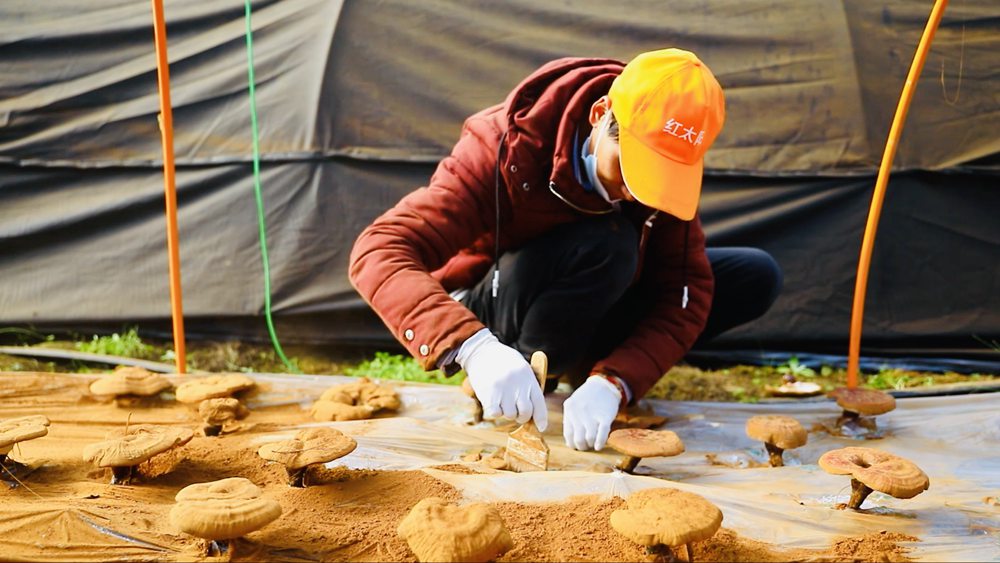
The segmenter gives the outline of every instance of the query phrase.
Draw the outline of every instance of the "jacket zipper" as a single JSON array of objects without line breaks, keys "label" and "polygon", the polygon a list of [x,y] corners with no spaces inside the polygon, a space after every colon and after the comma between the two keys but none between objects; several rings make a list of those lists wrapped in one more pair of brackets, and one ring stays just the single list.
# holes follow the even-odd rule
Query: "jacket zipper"
[{"label": "jacket zipper", "polygon": [[632,284],[637,282],[642,271],[645,253],[645,249],[654,222],[660,211],[655,211],[644,221],[640,235],[638,260],[635,274],[632,280]]}]

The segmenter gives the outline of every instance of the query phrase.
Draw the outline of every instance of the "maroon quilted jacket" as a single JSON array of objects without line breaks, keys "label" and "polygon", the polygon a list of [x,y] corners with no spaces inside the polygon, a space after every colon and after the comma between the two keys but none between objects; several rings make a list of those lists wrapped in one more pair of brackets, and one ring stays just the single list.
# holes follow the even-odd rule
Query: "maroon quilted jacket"
[{"label": "maroon quilted jacket", "polygon": [[[452,153],[439,164],[427,187],[411,192],[361,233],[351,253],[350,281],[398,339],[426,370],[436,368],[439,359],[484,326],[470,311],[447,295],[450,290],[476,285],[493,264],[495,235],[498,231],[500,252],[519,246],[560,224],[580,220],[611,208],[607,201],[580,186],[573,172],[573,136],[590,128],[587,116],[592,103],[606,92],[624,65],[619,60],[563,58],[542,66],[513,90],[504,103],[486,109],[468,118]],[[698,217],[688,224],[673,217],[635,204],[622,207],[642,235],[641,270],[636,282],[655,289],[656,298],[649,303],[647,315],[623,344],[595,365],[592,371],[617,376],[626,381],[638,399],[687,352],[704,327],[711,301],[714,281],[704,249],[704,236]],[[689,288],[689,306],[681,308],[682,276]],[[496,220],[497,176],[499,172],[500,225]]]}]

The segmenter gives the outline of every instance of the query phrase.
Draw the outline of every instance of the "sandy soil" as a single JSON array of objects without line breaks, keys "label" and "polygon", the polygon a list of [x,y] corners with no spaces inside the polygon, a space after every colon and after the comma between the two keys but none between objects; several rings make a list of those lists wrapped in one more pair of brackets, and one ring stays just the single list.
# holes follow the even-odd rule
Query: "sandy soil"
[{"label": "sandy soil", "polygon": [[[309,477],[314,485],[304,489],[289,488],[284,469],[260,459],[255,453],[263,437],[309,421],[307,410],[297,404],[254,410],[242,431],[211,438],[198,436],[184,446],[158,456],[139,466],[139,476],[130,486],[110,485],[109,469],[96,469],[82,459],[83,446],[101,439],[107,431],[124,425],[131,412],[130,424],[170,424],[199,428],[193,409],[176,403],[151,401],[146,407],[124,409],[88,398],[85,382],[56,374],[0,373],[0,419],[43,413],[52,420],[49,435],[20,445],[9,455],[33,468],[20,486],[1,488],[0,523],[4,560],[94,561],[126,560],[139,561],[203,560],[204,542],[171,528],[167,516],[177,491],[190,484],[237,476],[250,479],[281,504],[284,513],[278,520],[236,542],[231,556],[236,561],[412,561],[415,557],[395,532],[399,521],[420,499],[432,495],[459,502],[461,492],[421,471],[350,470],[342,467],[322,468]],[[500,561],[646,561],[645,552],[609,527],[608,514],[623,504],[622,499],[579,496],[560,503],[532,504],[508,502],[496,504],[516,544]],[[842,539],[825,550],[786,549],[749,540],[724,527],[710,540],[694,545],[695,561],[907,561],[900,543],[917,539],[887,532]],[[438,467],[462,471],[463,465]]]}]

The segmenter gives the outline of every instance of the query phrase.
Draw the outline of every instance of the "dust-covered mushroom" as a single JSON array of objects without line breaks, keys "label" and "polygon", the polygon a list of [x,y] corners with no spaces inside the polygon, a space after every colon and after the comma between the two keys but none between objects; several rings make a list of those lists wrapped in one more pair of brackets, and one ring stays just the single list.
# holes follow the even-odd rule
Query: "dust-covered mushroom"
[{"label": "dust-covered mushroom", "polygon": [[229,397],[238,392],[253,388],[256,384],[252,379],[242,374],[233,373],[216,375],[184,382],[177,386],[175,392],[176,398],[180,403],[197,404],[207,399]]},{"label": "dust-covered mushroom", "polygon": [[685,445],[674,432],[665,430],[653,430],[637,428],[625,428],[612,431],[607,440],[607,445],[625,456],[616,467],[627,473],[632,473],[639,462],[642,458],[675,456],[685,451]]},{"label": "dust-covered mushroom", "polygon": [[132,478],[134,467],[154,456],[185,444],[192,439],[193,433],[190,429],[181,427],[142,425],[128,430],[116,430],[109,433],[104,441],[88,445],[83,449],[83,459],[93,463],[99,467],[110,467],[112,471],[111,484],[129,484]]},{"label": "dust-covered mushroom", "polygon": [[198,412],[204,424],[202,429],[205,436],[217,436],[229,425],[248,416],[250,411],[238,400],[231,397],[219,398],[207,399],[199,403]]},{"label": "dust-covered mushroom", "polygon": [[29,415],[0,421],[0,464],[4,465],[8,463],[7,457],[16,444],[47,435],[50,422],[45,415]]},{"label": "dust-covered mushroom", "polygon": [[427,497],[417,503],[400,523],[397,530],[400,537],[405,540],[420,562],[487,562],[498,558],[513,547],[513,541],[498,511],[492,506],[482,503],[475,503],[462,506],[453,505],[438,497]]},{"label": "dust-covered mushroom", "polygon": [[176,504],[170,509],[169,518],[172,525],[185,533],[208,540],[207,553],[210,557],[228,553],[231,557],[230,541],[260,529],[280,517],[282,510],[278,502],[264,497],[260,488],[245,478],[233,477],[212,482],[193,484],[181,489],[175,496]]},{"label": "dust-covered mushroom", "polygon": [[394,411],[399,409],[401,405],[398,394],[392,386],[378,384],[366,378],[361,378],[354,382],[334,386],[326,390],[311,407],[312,416],[318,421],[341,421],[367,419],[380,410],[387,410]]},{"label": "dust-covered mushroom", "polygon": [[826,472],[837,475],[851,475],[852,494],[845,508],[858,509],[871,492],[878,491],[900,499],[909,499],[929,488],[929,480],[926,474],[914,463],[901,457],[877,449],[858,447],[849,447],[826,452],[818,460],[819,466]]},{"label": "dust-covered mushroom", "polygon": [[156,395],[172,386],[171,382],[163,376],[140,367],[120,367],[112,373],[92,382],[89,388],[91,393],[98,396],[113,396],[115,404],[119,406],[125,406],[130,405],[137,399]]},{"label": "dust-covered mushroom", "polygon": [[258,455],[266,460],[278,462],[285,466],[289,479],[289,485],[295,487],[307,487],[307,473],[310,466],[336,460],[354,451],[357,445],[354,439],[335,429],[319,427],[300,430],[293,439],[265,444],[258,449]]},{"label": "dust-covered mushroom", "polygon": [[721,525],[723,518],[721,511],[713,504],[699,495],[669,488],[654,488],[634,492],[626,501],[626,508],[613,511],[610,517],[611,526],[619,533],[647,549],[647,554],[656,556],[657,561],[676,561],[672,548],[686,545],[688,561],[693,562],[692,543],[705,540],[713,536]]},{"label": "dust-covered mushroom", "polygon": [[791,417],[782,415],[758,415],[750,418],[746,424],[746,433],[750,438],[764,442],[768,453],[771,466],[776,467],[783,466],[783,451],[800,447],[806,444],[808,437],[807,432],[797,420]]},{"label": "dust-covered mushroom", "polygon": [[872,389],[841,387],[830,392],[828,396],[834,398],[843,411],[837,422],[837,427],[850,426],[861,426],[872,431],[876,430],[876,423],[873,417],[894,410],[896,403],[895,398],[887,393]]},{"label": "dust-covered mushroom", "polygon": [[811,382],[798,381],[793,374],[785,374],[782,379],[782,384],[777,387],[765,387],[766,391],[772,396],[785,397],[808,397],[821,394],[823,390],[819,384]]},{"label": "dust-covered mushroom", "polygon": [[467,377],[462,381],[461,388],[462,392],[474,401],[472,423],[477,424],[483,421],[483,413],[484,415],[483,407],[474,390],[468,377]]}]

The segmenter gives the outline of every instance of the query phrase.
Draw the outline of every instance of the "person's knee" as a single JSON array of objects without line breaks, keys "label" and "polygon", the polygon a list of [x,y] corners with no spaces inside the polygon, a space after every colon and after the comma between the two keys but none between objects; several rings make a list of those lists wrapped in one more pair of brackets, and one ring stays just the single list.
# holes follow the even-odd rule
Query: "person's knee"
[{"label": "person's knee", "polygon": [[747,284],[747,288],[752,290],[755,298],[751,300],[758,308],[758,316],[766,312],[777,299],[783,286],[783,274],[779,264],[770,254],[763,250],[756,248],[746,248],[744,252],[745,267],[746,271],[742,281]]}]

